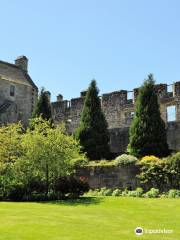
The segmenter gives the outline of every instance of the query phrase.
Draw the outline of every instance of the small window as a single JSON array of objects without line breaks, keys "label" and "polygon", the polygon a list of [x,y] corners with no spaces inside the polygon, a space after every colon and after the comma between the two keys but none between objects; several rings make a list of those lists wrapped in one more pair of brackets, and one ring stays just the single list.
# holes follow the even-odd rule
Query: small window
[{"label": "small window", "polygon": [[131,122],[135,114],[133,111],[131,112],[126,112],[125,115],[125,123],[129,125]]},{"label": "small window", "polygon": [[128,91],[127,94],[127,99],[129,100],[133,99],[133,91]]},{"label": "small window", "polygon": [[10,96],[14,96],[15,94],[15,86],[11,85],[10,88]]},{"label": "small window", "polygon": [[173,85],[172,84],[167,86],[167,91],[169,92],[173,92]]},{"label": "small window", "polygon": [[135,113],[136,112],[131,112],[130,115],[132,117],[134,117]]},{"label": "small window", "polygon": [[176,121],[176,106],[168,106],[167,109],[167,120],[168,122],[175,121]]}]

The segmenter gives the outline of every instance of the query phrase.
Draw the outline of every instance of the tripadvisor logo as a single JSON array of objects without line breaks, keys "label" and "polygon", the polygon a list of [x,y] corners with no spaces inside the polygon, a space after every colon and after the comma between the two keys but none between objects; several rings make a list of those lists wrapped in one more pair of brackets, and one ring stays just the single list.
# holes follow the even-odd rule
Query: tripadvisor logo
[{"label": "tripadvisor logo", "polygon": [[162,229],[148,229],[144,228],[144,229],[141,227],[136,227],[135,231],[134,229],[136,235],[151,234],[172,234],[173,232],[173,230],[171,229],[164,229],[166,228]]},{"label": "tripadvisor logo", "polygon": [[141,227],[137,227],[135,230],[135,234],[138,235],[142,235],[143,233],[143,229]]}]

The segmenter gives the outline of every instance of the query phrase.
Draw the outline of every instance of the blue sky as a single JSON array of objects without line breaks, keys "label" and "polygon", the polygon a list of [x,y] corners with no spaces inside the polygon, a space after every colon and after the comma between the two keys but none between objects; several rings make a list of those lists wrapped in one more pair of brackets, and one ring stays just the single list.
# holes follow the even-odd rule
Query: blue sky
[{"label": "blue sky", "polygon": [[10,1],[1,1],[0,27],[1,31],[0,46],[0,59],[11,62],[19,55],[26,55],[29,59],[29,72],[32,78],[38,87],[44,87],[52,93],[52,100],[55,100],[56,95],[60,93],[67,99],[79,96],[80,91],[86,89],[91,79],[95,78],[102,93],[125,89],[130,90],[140,85],[149,72],[154,74],[157,83],[170,83],[180,80],[180,9],[180,1],[176,0],[78,0],[14,0]]}]

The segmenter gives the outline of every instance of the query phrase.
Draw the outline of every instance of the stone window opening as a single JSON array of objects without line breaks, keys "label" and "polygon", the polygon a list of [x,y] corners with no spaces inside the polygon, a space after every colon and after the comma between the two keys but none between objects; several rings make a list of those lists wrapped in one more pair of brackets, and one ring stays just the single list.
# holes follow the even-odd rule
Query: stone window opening
[{"label": "stone window opening", "polygon": [[71,108],[71,102],[69,100],[67,103],[67,108]]},{"label": "stone window opening", "polygon": [[10,96],[14,97],[15,95],[15,87],[16,86],[12,85],[10,87]]},{"label": "stone window opening", "polygon": [[161,99],[163,96],[163,92],[160,88],[158,91],[158,95]]},{"label": "stone window opening", "polygon": [[127,94],[127,100],[129,100],[133,99],[133,91],[128,91]]},{"label": "stone window opening", "polygon": [[125,123],[129,125],[131,122],[135,114],[135,112],[133,111],[129,112],[126,112],[125,115]]},{"label": "stone window opening", "polygon": [[167,90],[169,93],[173,92],[173,85],[172,84],[167,86]]},{"label": "stone window opening", "polygon": [[174,105],[170,105],[172,106],[168,106],[167,109],[167,122],[177,121],[176,120],[176,106]]}]

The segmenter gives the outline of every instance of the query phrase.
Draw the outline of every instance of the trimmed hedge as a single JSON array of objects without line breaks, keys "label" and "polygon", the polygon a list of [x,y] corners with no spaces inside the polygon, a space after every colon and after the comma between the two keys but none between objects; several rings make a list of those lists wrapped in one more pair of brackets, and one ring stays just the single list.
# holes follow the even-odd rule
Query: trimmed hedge
[{"label": "trimmed hedge", "polygon": [[130,191],[126,189],[122,191],[121,189],[114,189],[114,190],[103,187],[103,188],[94,190],[90,189],[89,192],[84,195],[85,196],[93,197],[96,196],[101,196],[101,197],[105,196],[109,196],[120,197],[118,196],[125,197],[134,197],[151,198],[155,198],[159,197],[164,198],[179,198],[180,196],[180,190],[174,189],[169,190],[169,191],[164,193],[160,193],[159,189],[155,188],[151,188],[149,191],[145,192],[144,191],[143,189],[139,187],[134,190]]}]

